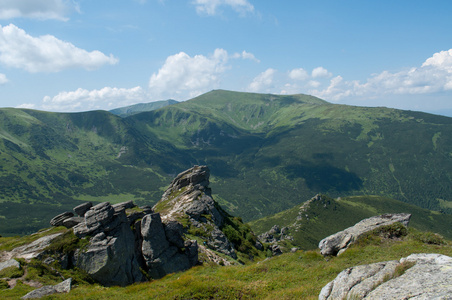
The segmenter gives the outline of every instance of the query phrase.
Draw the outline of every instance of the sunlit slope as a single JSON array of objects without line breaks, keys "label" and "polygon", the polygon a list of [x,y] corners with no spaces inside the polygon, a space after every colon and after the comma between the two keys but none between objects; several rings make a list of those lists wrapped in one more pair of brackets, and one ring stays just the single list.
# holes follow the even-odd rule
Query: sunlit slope
[{"label": "sunlit slope", "polygon": [[29,211],[34,221],[12,221],[8,225],[17,228],[11,232],[28,228],[40,228],[54,212],[70,208],[80,200],[111,201],[135,200],[139,204],[155,204],[159,199],[164,189],[176,174],[196,164],[207,164],[211,170],[211,185],[215,199],[233,215],[242,216],[246,222],[279,212],[299,204],[318,193],[325,193],[333,197],[368,194],[386,196],[432,210],[452,212],[452,118],[423,113],[383,108],[370,108],[331,104],[315,97],[304,95],[278,95],[243,93],[219,90],[207,93],[191,100],[122,118],[105,111],[98,111],[69,114],[41,112],[32,110],[0,109],[0,201],[9,205],[0,206],[0,215],[7,220],[14,220],[16,210]]}]

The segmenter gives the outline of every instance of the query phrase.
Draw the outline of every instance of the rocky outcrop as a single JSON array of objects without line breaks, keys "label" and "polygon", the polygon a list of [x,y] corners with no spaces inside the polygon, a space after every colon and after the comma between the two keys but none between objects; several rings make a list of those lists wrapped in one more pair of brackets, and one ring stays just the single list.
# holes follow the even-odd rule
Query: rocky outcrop
[{"label": "rocky outcrop", "polygon": [[51,243],[55,239],[61,235],[61,233],[57,233],[42,237],[36,240],[31,243],[18,247],[9,252],[8,255],[9,258],[14,258],[12,257],[19,258],[30,259],[37,258],[39,259],[45,255],[46,249]]},{"label": "rocky outcrop", "polygon": [[321,254],[325,256],[330,255],[338,255],[345,251],[349,245],[355,241],[360,235],[373,230],[381,226],[388,225],[398,222],[402,223],[405,226],[407,226],[411,217],[411,214],[403,213],[398,214],[384,214],[379,216],[375,216],[361,221],[353,226],[330,236],[320,241],[319,246]]},{"label": "rocky outcrop", "polygon": [[72,278],[70,278],[56,285],[48,285],[32,291],[27,294],[20,299],[25,299],[42,298],[42,297],[51,295],[57,293],[69,293],[71,289],[72,283]]},{"label": "rocky outcrop", "polygon": [[321,291],[319,296],[319,300],[337,299],[449,299],[452,294],[452,258],[448,256],[437,254],[413,254],[405,258],[399,260],[383,262],[349,268],[343,271],[332,281],[325,286]]},{"label": "rocky outcrop", "polygon": [[161,200],[154,206],[154,210],[160,211],[163,223],[177,222],[182,219],[188,218],[188,223],[192,230],[204,232],[204,245],[215,251],[225,254],[235,259],[237,257],[234,246],[220,228],[224,225],[227,214],[216,204],[211,195],[211,189],[208,187],[209,183],[210,169],[206,166],[196,166],[177,175],[163,195]]},{"label": "rocky outcrop", "polygon": [[20,268],[20,263],[14,259],[10,259],[4,262],[0,262],[0,271],[2,271],[4,269],[11,267]]},{"label": "rocky outcrop", "polygon": [[65,212],[63,213],[58,215],[51,219],[50,224],[52,226],[62,226],[64,221],[74,216],[75,215],[71,212]]},{"label": "rocky outcrop", "polygon": [[[133,201],[129,201],[112,205],[107,201],[93,206],[91,202],[81,204],[73,209],[77,216],[70,212],[63,213],[52,219],[51,223],[54,227],[63,225],[72,230],[43,237],[30,244],[19,247],[3,255],[3,259],[9,259],[13,257],[36,258],[42,259],[44,263],[51,264],[57,260],[64,269],[75,267],[83,270],[95,280],[105,286],[123,286],[147,280],[161,278],[167,274],[185,270],[198,264],[198,254],[202,253],[202,258],[224,265],[235,263],[237,258],[235,246],[223,231],[224,226],[228,226],[229,233],[235,237],[235,242],[241,245],[242,239],[247,236],[246,245],[242,245],[242,249],[249,247],[249,242],[258,243],[250,229],[238,232],[238,227],[248,228],[225,212],[212,198],[209,183],[209,169],[205,166],[195,166],[177,176],[154,208],[147,206],[137,208]],[[189,238],[194,235],[203,244],[199,246],[197,241]],[[71,242],[71,247],[62,246],[66,241]],[[248,257],[252,259],[251,251]]]}]

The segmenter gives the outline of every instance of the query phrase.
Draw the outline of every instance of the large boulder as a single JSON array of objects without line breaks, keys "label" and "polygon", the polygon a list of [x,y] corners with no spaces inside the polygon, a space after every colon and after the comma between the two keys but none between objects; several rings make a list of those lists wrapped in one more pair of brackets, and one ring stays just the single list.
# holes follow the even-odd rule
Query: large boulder
[{"label": "large boulder", "polygon": [[50,225],[55,227],[62,226],[64,221],[74,216],[75,215],[71,212],[65,212],[56,216],[50,220]]},{"label": "large boulder", "polygon": [[22,299],[31,299],[42,298],[42,297],[51,295],[57,293],[69,293],[71,289],[72,285],[72,278],[69,278],[60,283],[56,285],[48,285],[32,291],[23,296]]},{"label": "large boulder", "polygon": [[373,230],[381,226],[388,225],[398,222],[402,223],[405,226],[407,226],[411,217],[411,214],[405,213],[400,213],[398,214],[384,214],[379,216],[375,216],[361,221],[353,226],[330,236],[320,241],[319,246],[321,254],[325,256],[330,255],[338,255],[347,249],[349,245],[355,241],[360,235]]},{"label": "large boulder", "polygon": [[[399,260],[383,262],[349,268],[343,271],[332,281],[325,286],[321,291],[318,300],[342,299],[450,299],[452,292],[452,258],[441,254],[413,254],[405,258]],[[396,268],[405,270],[401,275],[397,276]]]},{"label": "large boulder", "polygon": [[181,236],[181,225],[178,225],[173,221],[164,226],[158,213],[154,213],[145,216],[141,222],[142,248],[142,254],[147,267],[149,276],[153,278],[160,278],[170,273],[185,270],[197,264],[197,242],[188,240],[184,242]]}]

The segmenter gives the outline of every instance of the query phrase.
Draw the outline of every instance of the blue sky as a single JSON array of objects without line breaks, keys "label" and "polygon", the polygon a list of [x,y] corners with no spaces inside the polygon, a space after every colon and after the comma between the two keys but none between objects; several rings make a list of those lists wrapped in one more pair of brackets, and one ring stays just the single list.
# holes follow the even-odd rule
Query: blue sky
[{"label": "blue sky", "polygon": [[367,106],[383,106],[432,112],[452,116],[452,0],[414,1],[382,1],[221,0],[0,0],[0,107],[20,107],[63,112],[109,109],[137,103],[169,99],[186,100],[214,89],[281,94],[311,94],[333,103]]}]

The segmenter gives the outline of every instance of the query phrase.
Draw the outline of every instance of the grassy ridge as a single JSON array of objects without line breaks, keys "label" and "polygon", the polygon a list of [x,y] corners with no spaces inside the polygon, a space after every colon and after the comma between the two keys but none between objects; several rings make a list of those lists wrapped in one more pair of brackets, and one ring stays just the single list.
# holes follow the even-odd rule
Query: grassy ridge
[{"label": "grassy ridge", "polygon": [[323,195],[320,201],[313,201],[308,205],[299,205],[274,215],[250,222],[249,224],[255,233],[260,234],[270,230],[273,225],[278,225],[280,228],[285,227],[289,227],[290,233],[294,238],[292,244],[303,249],[311,249],[316,248],[321,239],[353,225],[361,220],[369,217],[386,213],[411,213],[410,227],[425,231],[431,231],[439,233],[449,239],[452,239],[452,215],[442,214],[424,209],[389,198],[378,196],[353,196],[334,199]]}]

